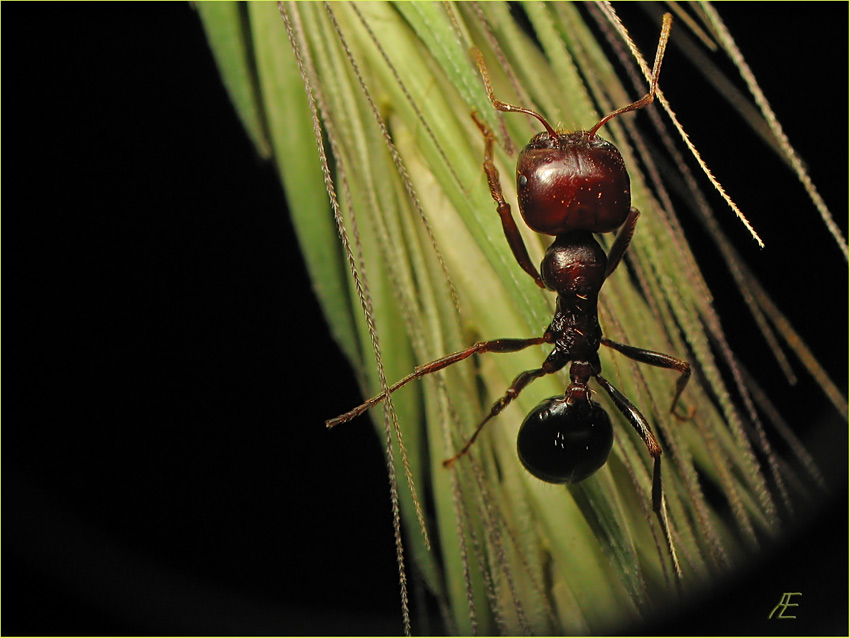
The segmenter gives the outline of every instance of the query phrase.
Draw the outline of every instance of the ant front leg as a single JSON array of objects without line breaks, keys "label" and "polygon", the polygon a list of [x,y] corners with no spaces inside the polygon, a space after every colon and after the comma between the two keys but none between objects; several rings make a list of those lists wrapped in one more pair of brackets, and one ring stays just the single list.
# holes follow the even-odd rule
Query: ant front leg
[{"label": "ant front leg", "polygon": [[600,375],[596,375],[595,378],[611,397],[617,407],[641,437],[653,459],[652,508],[660,523],[676,574],[681,579],[682,573],[670,530],[663,493],[661,474],[661,462],[662,450],[652,432],[646,419],[642,414],[623,394]]},{"label": "ant front leg", "polygon": [[497,205],[497,211],[500,216],[505,236],[515,258],[523,270],[531,276],[539,287],[546,288],[537,268],[532,262],[515,221],[512,215],[510,206],[504,198],[500,182],[499,174],[493,162],[494,135],[482,120],[478,118],[477,114],[472,113],[473,119],[481,131],[485,139],[485,150],[483,167],[488,180],[491,195]]},{"label": "ant front leg", "polygon": [[638,362],[666,369],[676,370],[681,373],[676,384],[676,390],[671,404],[670,413],[679,420],[686,421],[693,417],[694,409],[688,415],[680,415],[675,411],[676,405],[691,376],[691,367],[689,363],[659,352],[639,348],[619,343],[603,337],[601,340],[601,344],[616,350],[628,357]]},{"label": "ant front leg", "polygon": [[632,239],[640,213],[638,209],[631,207],[625,222],[619,231],[617,236],[608,254],[608,263],[605,275],[605,280],[609,277],[619,264]]}]

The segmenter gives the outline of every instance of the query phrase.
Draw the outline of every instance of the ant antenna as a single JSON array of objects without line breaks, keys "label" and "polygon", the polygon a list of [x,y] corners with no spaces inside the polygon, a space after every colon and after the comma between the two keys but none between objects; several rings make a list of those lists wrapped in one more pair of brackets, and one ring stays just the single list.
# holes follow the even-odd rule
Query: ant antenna
[{"label": "ant antenna", "polygon": [[470,52],[476,60],[481,76],[482,76],[489,99],[493,107],[497,110],[505,112],[518,112],[533,116],[541,122],[551,138],[557,138],[558,134],[550,125],[543,116],[532,110],[506,103],[496,99],[481,51],[476,47],[471,47]]},{"label": "ant antenna", "polygon": [[658,44],[654,63],[650,80],[650,88],[648,93],[643,97],[637,101],[627,106],[618,109],[607,115],[589,131],[588,137],[593,138],[600,127],[613,118],[618,116],[624,113],[644,108],[650,104],[654,99],[657,89],[658,80],[660,73],[661,64],[669,38],[672,22],[672,15],[666,12],[662,19],[662,28]]}]

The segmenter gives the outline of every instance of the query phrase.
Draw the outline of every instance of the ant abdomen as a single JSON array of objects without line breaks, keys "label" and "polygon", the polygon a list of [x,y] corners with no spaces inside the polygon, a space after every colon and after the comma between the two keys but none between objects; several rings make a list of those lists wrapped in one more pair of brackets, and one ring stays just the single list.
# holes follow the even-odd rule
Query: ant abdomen
[{"label": "ant abdomen", "polygon": [[613,444],[613,430],[610,418],[601,405],[587,398],[581,398],[570,402],[564,395],[546,399],[530,412],[521,425],[517,440],[517,452],[522,463],[529,472],[540,480],[557,484],[576,483],[590,476],[606,463]]},{"label": "ant abdomen", "polygon": [[554,236],[578,230],[602,233],[614,231],[624,223],[631,207],[630,180],[621,154],[613,144],[585,131],[558,133],[555,138],[547,132],[536,135],[522,151],[517,164],[518,201],[521,214],[527,225],[536,232]]},{"label": "ant abdomen", "polygon": [[562,294],[575,295],[586,297],[598,293],[605,280],[608,260],[606,254],[590,232],[577,231],[558,236],[548,248],[541,263],[540,274],[547,287]]}]

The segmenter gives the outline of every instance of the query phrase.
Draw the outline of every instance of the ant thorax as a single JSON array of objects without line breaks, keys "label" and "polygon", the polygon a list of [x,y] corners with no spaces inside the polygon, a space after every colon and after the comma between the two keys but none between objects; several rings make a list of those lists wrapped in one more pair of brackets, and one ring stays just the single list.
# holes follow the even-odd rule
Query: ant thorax
[{"label": "ant thorax", "polygon": [[602,335],[597,316],[598,294],[605,280],[608,261],[606,254],[589,231],[575,231],[558,236],[547,250],[541,265],[541,276],[547,287],[558,292],[555,315],[548,330],[552,334],[555,346],[573,361],[595,359]]},{"label": "ant thorax", "polygon": [[630,180],[621,154],[613,144],[586,131],[552,134],[544,132],[534,136],[520,154],[517,165],[517,191],[521,215],[529,227],[541,234],[556,235],[576,230],[585,230],[601,233],[614,231],[624,223],[630,208]]},{"label": "ant thorax", "polygon": [[547,249],[541,264],[541,277],[548,288],[564,296],[581,298],[594,297],[598,294],[605,280],[608,263],[607,255],[589,231],[574,231],[559,235]]}]

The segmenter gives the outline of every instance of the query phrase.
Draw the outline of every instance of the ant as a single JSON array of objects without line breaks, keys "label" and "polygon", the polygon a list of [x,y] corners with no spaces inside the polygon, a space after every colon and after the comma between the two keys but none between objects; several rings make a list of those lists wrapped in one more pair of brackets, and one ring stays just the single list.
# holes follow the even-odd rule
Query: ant
[{"label": "ant", "polygon": [[[420,366],[388,389],[391,394],[412,380],[443,369],[478,353],[511,353],[544,343],[555,346],[540,368],[520,372],[461,449],[443,463],[447,468],[467,453],[484,426],[497,415],[533,380],[559,371],[569,363],[570,384],[564,394],[544,400],[525,417],[516,439],[519,461],[534,476],[549,483],[572,484],[589,477],[606,463],[613,445],[612,421],[602,406],[591,399],[589,381],[592,377],[610,396],[615,405],[640,436],[653,459],[652,508],[658,518],[678,577],[681,573],[666,517],[661,480],[661,448],[643,414],[602,375],[598,350],[602,344],[639,362],[680,372],[670,412],[680,420],[674,409],[692,373],[689,363],[661,353],[622,344],[603,337],[597,313],[598,296],[603,283],[615,271],[631,241],[640,214],[630,201],[630,180],[619,149],[596,133],[610,119],[649,106],[655,96],[661,65],[673,18],[665,13],[651,77],[649,93],[637,101],[605,116],[589,131],[557,132],[540,113],[496,100],[480,50],[473,49],[491,104],[498,111],[523,113],[538,119],[546,130],[534,136],[519,155],[516,173],[519,208],[524,222],[537,233],[554,236],[538,271],[530,258],[502,190],[499,175],[493,161],[494,135],[474,112],[472,116],[485,139],[484,170],[509,245],[517,262],[538,286],[558,293],[554,318],[542,336],[524,339],[507,338],[478,342],[468,348]],[[325,424],[330,427],[349,421],[385,398],[384,392]],[[592,234],[620,230],[607,255]]]}]

